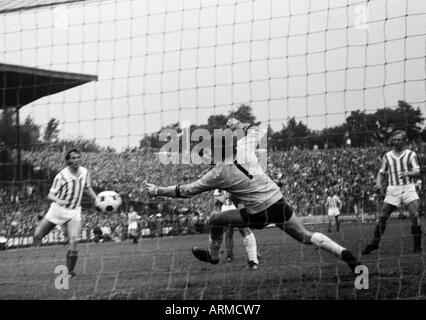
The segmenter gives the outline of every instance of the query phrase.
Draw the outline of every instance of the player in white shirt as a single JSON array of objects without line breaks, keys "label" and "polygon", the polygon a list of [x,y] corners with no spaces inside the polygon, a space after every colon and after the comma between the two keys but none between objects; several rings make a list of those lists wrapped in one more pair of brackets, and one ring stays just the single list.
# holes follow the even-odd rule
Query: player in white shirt
[{"label": "player in white shirt", "polygon": [[[253,233],[249,228],[245,227],[239,227],[238,230],[243,238],[243,243],[248,256],[247,262],[250,269],[258,269],[258,263],[259,265],[257,250],[257,246],[255,237]],[[215,206],[219,207],[217,211],[220,212],[225,212],[231,210],[236,210],[235,206],[232,202],[229,194],[225,191],[218,189],[214,190],[215,202]],[[230,263],[233,259],[233,245],[234,247],[233,235],[234,227],[230,226],[224,229],[225,240],[226,260]]]},{"label": "player in white shirt", "polygon": [[336,226],[336,232],[339,231],[339,220],[338,218],[340,214],[340,211],[342,203],[338,196],[335,194],[333,189],[330,189],[330,195],[327,197],[326,202],[328,214],[329,221],[328,228],[328,232],[332,232],[331,227],[333,218],[334,218]]},{"label": "player in white shirt", "polygon": [[[353,272],[359,263],[353,254],[348,250],[321,233],[308,231],[293,212],[291,207],[284,201],[282,193],[274,181],[266,174],[258,163],[252,162],[240,162],[240,159],[255,157],[255,149],[264,135],[258,128],[243,124],[232,118],[227,124],[233,131],[242,130],[245,134],[244,138],[240,139],[237,144],[233,143],[230,145],[222,144],[222,148],[214,146],[215,151],[222,155],[221,161],[215,163],[214,167],[198,180],[190,184],[161,187],[145,182],[145,187],[150,196],[162,196],[180,198],[193,196],[210,190],[221,189],[230,193],[233,198],[245,207],[213,215],[210,220],[210,235],[208,251],[195,247],[191,250],[198,260],[215,264],[219,264],[219,255],[223,237],[223,228],[227,226],[256,228],[261,229],[272,223],[300,242],[306,244],[312,244],[331,253],[345,261]],[[248,152],[252,154],[243,154]]]},{"label": "player in white shirt", "polygon": [[139,235],[138,231],[139,229],[139,224],[138,226],[139,221],[141,218],[134,209],[135,208],[131,205],[129,210],[128,217],[128,232],[129,236],[133,241],[134,245],[138,243]]},{"label": "player in white shirt", "polygon": [[84,190],[87,190],[92,199],[97,202],[98,198],[91,186],[89,173],[87,169],[80,165],[81,161],[81,154],[76,148],[66,152],[65,159],[67,166],[55,176],[53,184],[46,199],[52,202],[48,211],[37,227],[34,233],[34,245],[41,245],[42,238],[58,225],[60,226],[64,225],[70,246],[66,256],[66,264],[70,275],[75,276],[74,268],[78,257],[77,247],[81,226],[81,202]]},{"label": "player in white shirt", "polygon": [[388,176],[388,185],[378,224],[376,226],[372,242],[362,251],[364,255],[378,249],[381,238],[385,230],[387,221],[389,217],[400,205],[404,205],[409,212],[412,225],[411,230],[413,241],[414,252],[422,252],[422,233],[419,215],[419,198],[415,186],[416,177],[420,176],[420,168],[416,153],[414,151],[404,148],[407,138],[406,132],[402,130],[397,130],[392,134],[391,141],[393,149],[385,154],[382,159],[382,163],[376,179],[376,188],[380,193],[382,181],[382,177],[386,172]]}]

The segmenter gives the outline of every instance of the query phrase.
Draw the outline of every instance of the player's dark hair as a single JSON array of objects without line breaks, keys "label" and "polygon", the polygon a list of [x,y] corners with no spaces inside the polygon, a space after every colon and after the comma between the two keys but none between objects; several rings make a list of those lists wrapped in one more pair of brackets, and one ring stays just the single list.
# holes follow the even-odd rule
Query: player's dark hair
[{"label": "player's dark hair", "polygon": [[66,153],[65,158],[65,159],[67,162],[70,158],[72,153],[76,153],[81,154],[81,153],[78,149],[74,148],[70,150]]},{"label": "player's dark hair", "polygon": [[407,140],[407,135],[406,131],[399,129],[394,131],[393,131],[391,135],[391,139],[392,138],[397,135],[400,134],[404,135],[403,136],[403,139],[406,140]]}]

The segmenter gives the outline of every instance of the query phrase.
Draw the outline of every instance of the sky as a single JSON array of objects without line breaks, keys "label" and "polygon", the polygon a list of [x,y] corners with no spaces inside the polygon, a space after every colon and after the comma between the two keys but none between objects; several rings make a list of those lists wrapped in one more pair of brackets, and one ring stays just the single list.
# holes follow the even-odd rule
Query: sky
[{"label": "sky", "polygon": [[211,114],[225,114],[243,104],[250,104],[257,119],[277,130],[293,116],[315,130],[341,124],[351,111],[360,109],[369,112],[385,107],[396,107],[398,100],[405,100],[425,112],[426,90],[426,1],[412,0],[300,0],[149,0],[93,0],[24,10],[0,14],[0,62],[54,70],[97,75],[99,80],[64,92],[45,97],[23,107],[21,117],[31,116],[42,127],[53,117],[60,121],[61,137],[70,139],[81,136],[121,150],[128,146],[136,146],[143,136],[171,123],[185,121],[196,124],[205,123]]}]

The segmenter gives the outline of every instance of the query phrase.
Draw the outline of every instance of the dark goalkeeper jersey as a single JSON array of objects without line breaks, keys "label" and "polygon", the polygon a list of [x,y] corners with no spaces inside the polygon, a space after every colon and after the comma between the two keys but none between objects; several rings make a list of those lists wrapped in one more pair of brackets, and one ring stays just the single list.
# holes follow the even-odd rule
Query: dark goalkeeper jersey
[{"label": "dark goalkeeper jersey", "polygon": [[259,129],[255,128],[250,130],[245,137],[238,142],[236,160],[232,163],[219,163],[198,180],[192,183],[180,186],[179,189],[181,197],[188,197],[211,190],[217,189],[221,189],[230,193],[232,198],[243,204],[248,214],[254,214],[263,211],[283,197],[279,188],[276,184],[263,170],[257,160],[255,153],[256,142],[261,138]]}]

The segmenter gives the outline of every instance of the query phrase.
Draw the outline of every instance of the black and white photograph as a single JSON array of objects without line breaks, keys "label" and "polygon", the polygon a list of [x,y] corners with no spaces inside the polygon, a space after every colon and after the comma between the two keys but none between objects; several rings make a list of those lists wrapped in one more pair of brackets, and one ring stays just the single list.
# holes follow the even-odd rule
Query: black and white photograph
[{"label": "black and white photograph", "polygon": [[309,311],[308,301],[426,300],[426,25],[426,0],[0,0],[0,302],[20,300],[138,301],[148,309],[153,308],[158,319],[215,318],[256,318],[297,302],[298,309]]}]

